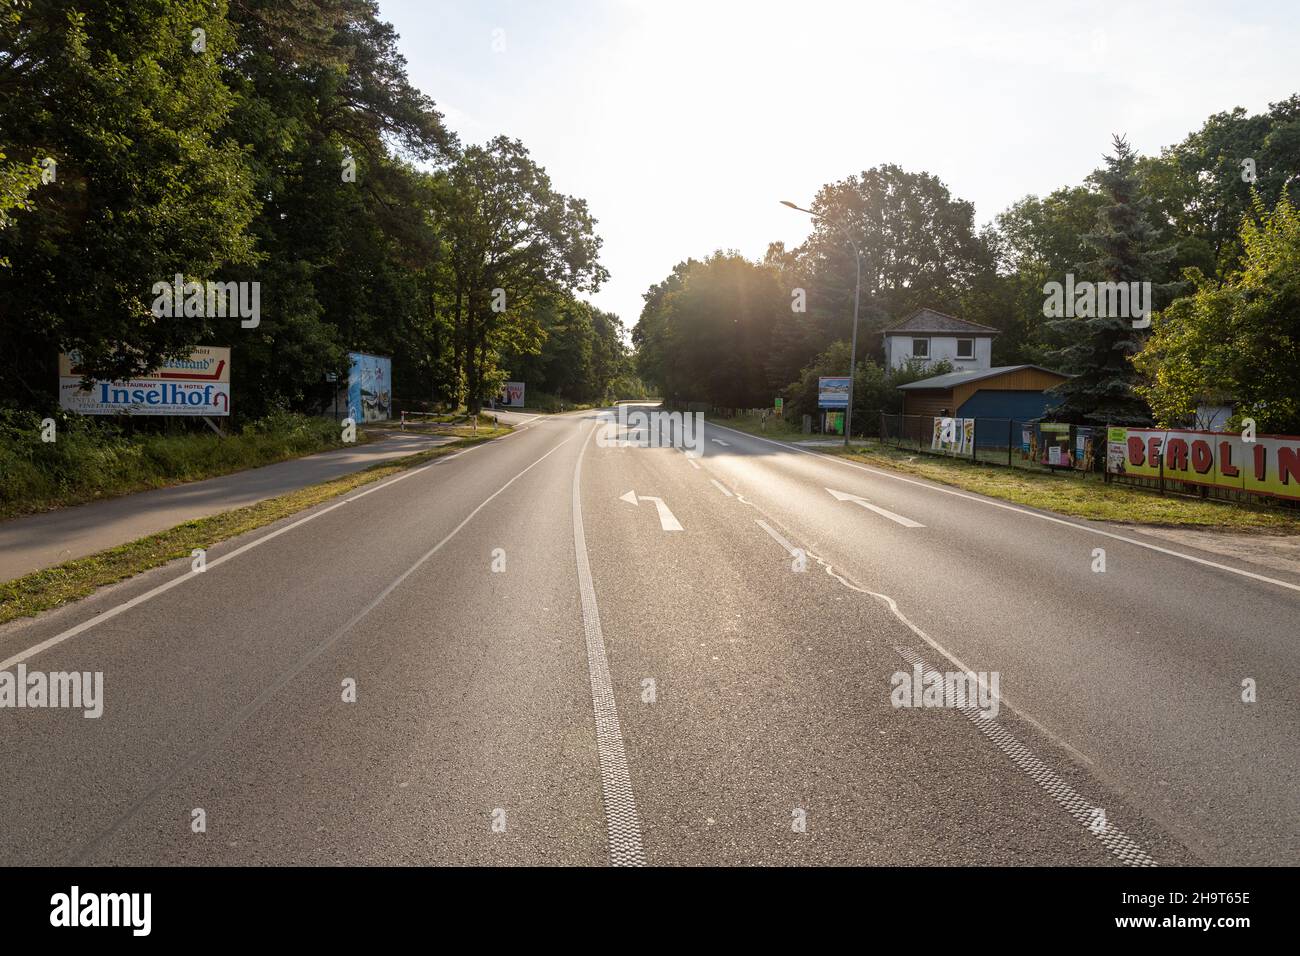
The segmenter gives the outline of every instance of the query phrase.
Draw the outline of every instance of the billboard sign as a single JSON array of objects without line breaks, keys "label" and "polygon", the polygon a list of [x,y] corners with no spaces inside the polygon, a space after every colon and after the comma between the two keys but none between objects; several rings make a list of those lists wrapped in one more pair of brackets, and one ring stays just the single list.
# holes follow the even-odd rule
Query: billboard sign
[{"label": "billboard sign", "polygon": [[847,409],[850,384],[850,377],[831,377],[823,376],[819,378],[818,393],[818,407],[825,409]]},{"label": "billboard sign", "polygon": [[944,451],[952,455],[963,455],[971,453],[974,447],[975,431],[975,418],[935,417],[932,421],[932,436],[931,449]]},{"label": "billboard sign", "polygon": [[506,407],[525,407],[525,382],[505,382],[502,392],[496,404]]},{"label": "billboard sign", "polygon": [[1300,500],[1300,437],[1262,435],[1248,442],[1239,433],[1141,428],[1111,428],[1108,437],[1112,451],[1108,463],[1110,473],[1157,479],[1161,477],[1192,484],[1229,489],[1296,500]]},{"label": "billboard sign", "polygon": [[348,355],[351,362],[348,383],[348,415],[357,423],[385,420],[391,417],[391,358],[353,352]]},{"label": "billboard sign", "polygon": [[142,415],[226,417],[230,415],[230,348],[205,346],[196,348],[183,358],[170,360],[145,374],[122,381],[91,380],[89,389],[82,388],[82,373],[79,352],[61,353],[59,357],[59,399],[61,408],[73,413],[91,415]]}]

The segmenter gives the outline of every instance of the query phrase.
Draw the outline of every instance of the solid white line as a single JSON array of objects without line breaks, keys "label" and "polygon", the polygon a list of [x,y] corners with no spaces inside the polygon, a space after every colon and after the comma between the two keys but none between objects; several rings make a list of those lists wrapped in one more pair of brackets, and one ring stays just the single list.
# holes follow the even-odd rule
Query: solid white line
[{"label": "solid white line", "polygon": [[615,701],[586,545],[581,509],[580,478],[582,464],[594,427],[584,439],[575,464],[571,500],[575,554],[579,585],[597,741],[598,757],[606,817],[610,863],[616,866],[640,866],[645,864],[638,812],[630,781],[625,747]]},{"label": "solid white line", "polygon": [[785,443],[752,435],[710,422],[710,426],[732,431],[743,436],[870,473],[923,488],[1025,515],[1108,538],[1241,576],[1300,592],[1300,584],[1291,583],[1197,557],[1100,529],[1087,526],[1053,516],[1032,511],[1012,505],[933,485]]},{"label": "solid white line", "polygon": [[756,519],[756,523],[761,527],[775,540],[792,556],[796,555],[796,548],[783,536],[764,521],[760,519]]},{"label": "solid white line", "polygon": [[716,479],[710,479],[712,484],[727,497],[733,497],[732,493]]},{"label": "solid white line", "polygon": [[[206,563],[206,572],[307,523],[370,494],[417,475],[439,464],[452,460],[493,442],[510,437],[517,431],[440,458],[416,469],[406,472],[366,490],[327,506]],[[181,575],[86,620],[81,623],[18,653],[0,663],[0,670],[6,670],[99,624],[152,599],[194,578],[194,572],[188,571]]]}]

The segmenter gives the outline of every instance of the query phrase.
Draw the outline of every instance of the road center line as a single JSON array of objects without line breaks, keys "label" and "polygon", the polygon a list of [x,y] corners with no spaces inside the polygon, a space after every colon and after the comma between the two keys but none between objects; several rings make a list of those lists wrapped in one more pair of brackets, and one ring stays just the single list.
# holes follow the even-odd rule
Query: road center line
[{"label": "road center line", "polygon": [[764,521],[760,519],[756,519],[757,524],[761,527],[788,552],[792,556],[796,556],[796,548],[783,536]]},{"label": "road center line", "polygon": [[601,778],[606,818],[610,863],[615,866],[641,866],[645,864],[638,813],[631,785],[624,743],[609,672],[606,651],[586,545],[582,516],[580,490],[581,468],[591,436],[597,430],[594,426],[584,439],[575,464],[571,498],[575,554],[580,593]]}]

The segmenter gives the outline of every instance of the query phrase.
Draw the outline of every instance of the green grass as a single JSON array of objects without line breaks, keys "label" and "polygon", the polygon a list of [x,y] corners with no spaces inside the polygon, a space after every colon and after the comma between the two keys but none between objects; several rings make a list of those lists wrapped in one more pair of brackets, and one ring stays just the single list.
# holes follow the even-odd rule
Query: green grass
[{"label": "green grass", "polygon": [[480,436],[467,438],[335,479],[241,508],[177,525],[171,529],[89,556],[44,569],[0,585],[0,624],[19,617],[29,617],[91,595],[95,590],[191,554],[195,548],[209,549],[215,544],[269,524],[368,484],[443,456],[508,433],[510,428],[480,429]]},{"label": "green grass", "polygon": [[[845,448],[833,446],[815,450],[1016,503],[1084,519],[1144,525],[1287,534],[1300,533],[1300,514],[1288,510],[1177,495],[1164,495],[1118,483],[1106,484],[1098,474],[1088,477],[1075,473],[1048,473],[973,463],[964,459],[946,458],[874,444]],[[807,440],[801,433],[790,439],[772,431],[762,432],[752,420],[717,419],[717,423],[778,440]]]},{"label": "green grass", "polygon": [[[57,419],[55,442],[42,442],[39,415],[11,412],[0,415],[0,519],[134,492],[200,480],[290,459],[342,446],[340,426],[331,420],[281,412],[245,425],[239,432],[222,437],[206,429],[172,433],[129,433],[114,422],[68,416]],[[359,428],[356,437],[361,444],[370,438]]]},{"label": "green grass", "polygon": [[765,425],[760,418],[750,415],[737,415],[731,418],[711,415],[706,416],[707,420],[738,430],[780,441],[796,441],[830,439],[836,437],[818,434],[803,434],[799,424],[790,422],[771,414]]}]

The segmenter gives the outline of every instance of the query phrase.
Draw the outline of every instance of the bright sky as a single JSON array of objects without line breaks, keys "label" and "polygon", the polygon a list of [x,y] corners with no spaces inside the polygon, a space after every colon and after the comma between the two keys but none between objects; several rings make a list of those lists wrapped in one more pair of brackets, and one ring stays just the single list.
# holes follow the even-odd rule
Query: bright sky
[{"label": "bright sky", "polygon": [[482,142],[499,133],[521,139],[561,191],[587,198],[604,242],[602,260],[613,276],[592,301],[635,325],[646,289],[681,260],[725,247],[758,258],[771,240],[796,245],[808,234],[807,217],[777,204],[785,198],[806,206],[821,185],[887,161],[938,175],[956,196],[973,201],[981,225],[1022,196],[1078,182],[1099,163],[1113,132],[1122,132],[1145,154],[1180,140],[1212,113],[1241,105],[1255,113],[1299,90],[1300,19],[1293,0],[1277,2],[1052,2],[1045,0],[987,2],[762,0],[728,3],[709,0],[379,0],[381,16],[396,26],[413,83],[433,98],[463,142]]}]

